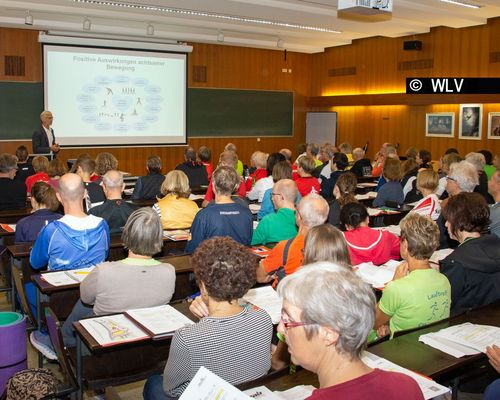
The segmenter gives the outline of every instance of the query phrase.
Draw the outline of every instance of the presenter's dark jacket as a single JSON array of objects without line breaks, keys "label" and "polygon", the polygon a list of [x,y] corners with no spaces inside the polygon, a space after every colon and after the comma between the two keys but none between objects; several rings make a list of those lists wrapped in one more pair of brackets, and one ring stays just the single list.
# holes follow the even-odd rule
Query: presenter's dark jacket
[{"label": "presenter's dark jacket", "polygon": [[0,210],[18,209],[26,207],[26,194],[27,192],[25,183],[21,181],[2,177],[0,180]]},{"label": "presenter's dark jacket", "polygon": [[493,303],[500,300],[500,239],[495,235],[488,234],[474,239],[467,240],[461,244],[448,256],[440,262],[440,272],[444,274],[449,280],[451,285],[451,314],[454,315],[460,314],[468,309],[472,309]]},{"label": "presenter's dark jacket", "polygon": [[50,129],[52,138],[51,143],[49,143],[46,132],[41,124],[38,129],[33,132],[32,139],[32,146],[34,154],[45,154],[50,153],[50,146],[55,145],[55,137],[54,132],[52,128]]}]

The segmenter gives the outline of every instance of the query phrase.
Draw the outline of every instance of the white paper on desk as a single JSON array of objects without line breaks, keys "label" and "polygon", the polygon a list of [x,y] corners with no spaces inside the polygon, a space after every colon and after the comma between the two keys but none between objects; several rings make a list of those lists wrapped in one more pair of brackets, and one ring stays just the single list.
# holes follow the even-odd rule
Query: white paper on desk
[{"label": "white paper on desk", "polygon": [[256,214],[260,211],[261,207],[261,204],[255,203],[251,203],[250,205],[249,203],[249,208],[252,213],[252,214]]},{"label": "white paper on desk", "polygon": [[110,316],[91,318],[78,321],[101,346],[106,346],[123,342],[129,342],[149,338],[149,336],[137,326],[128,318],[123,314],[119,314]]},{"label": "white paper on desk", "polygon": [[184,391],[178,400],[251,400],[251,398],[227,382],[204,367],[200,367],[200,368]]},{"label": "white paper on desk", "polygon": [[299,385],[284,391],[275,391],[274,394],[279,395],[281,399],[286,400],[303,400],[309,397],[316,388],[311,385]]},{"label": "white paper on desk", "polygon": [[192,192],[189,196],[189,199],[194,201],[198,200],[202,200],[204,199],[204,195],[200,195],[192,194]]},{"label": "white paper on desk", "polygon": [[95,267],[96,266],[91,266],[89,267],[72,270],[68,270],[64,272],[69,276],[69,277],[78,282],[81,283]]},{"label": "white paper on desk", "polygon": [[363,200],[367,200],[371,198],[367,195],[369,194],[356,194],[355,197],[355,199],[359,201]]},{"label": "white paper on desk", "polygon": [[457,325],[435,332],[435,336],[446,339],[459,344],[466,346],[484,353],[486,351],[486,347],[495,344],[500,347],[500,328],[492,326],[472,324],[473,323],[466,323]]},{"label": "white paper on desk", "polygon": [[367,209],[369,217],[370,216],[377,216],[383,214],[383,211],[379,209],[375,208],[368,207]]},{"label": "white paper on desk", "polygon": [[361,183],[357,184],[357,187],[360,188],[366,188],[377,187],[378,184],[373,182],[364,182],[366,183]]},{"label": "white paper on desk", "polygon": [[247,395],[251,398],[257,400],[283,400],[283,398],[282,397],[277,395],[266,387],[264,386],[261,386],[243,391],[243,393]]},{"label": "white paper on desk", "polygon": [[431,379],[418,374],[371,353],[364,351],[361,358],[363,362],[371,368],[377,368],[386,371],[397,372],[402,373],[413,378],[419,386],[425,399],[426,400],[448,393],[450,389],[437,383]]},{"label": "white paper on desk", "polygon": [[132,195],[134,190],[134,188],[128,188],[130,189],[125,189],[123,192],[127,195]]},{"label": "white paper on desk", "polygon": [[48,283],[53,286],[58,286],[73,285],[77,283],[79,283],[78,282],[67,274],[66,271],[57,271],[55,272],[50,272],[41,274],[41,278]]},{"label": "white paper on desk", "polygon": [[261,288],[250,289],[242,298],[243,300],[256,306],[266,311],[270,316],[272,320],[273,324],[278,324],[280,320],[281,316],[282,300],[278,295],[276,291],[270,286],[259,287]]},{"label": "white paper on desk", "polygon": [[356,274],[365,282],[377,288],[384,287],[388,282],[392,280],[399,262],[394,260],[390,260],[385,264],[379,266],[375,266],[372,262],[366,263],[362,263],[357,265],[353,268]]},{"label": "white paper on desk", "polygon": [[436,336],[435,333],[430,333],[428,334],[422,335],[419,337],[419,341],[436,349],[446,353],[456,358],[460,358],[464,356],[469,355],[479,354],[480,352],[469,347],[464,346],[454,342]]},{"label": "white paper on desk", "polygon": [[176,331],[176,330],[185,326],[194,324],[194,322],[171,306],[167,305],[163,305],[161,306],[130,310],[126,311],[127,314],[144,327],[153,333],[153,335],[159,335]]},{"label": "white paper on desk", "polygon": [[259,223],[259,221],[253,221],[253,228],[254,230],[258,228],[257,227]]},{"label": "white paper on desk", "polygon": [[380,230],[384,230],[389,232],[397,236],[400,236],[401,234],[401,227],[400,229],[399,225],[388,225],[390,226],[379,227],[375,227],[372,229]]},{"label": "white paper on desk", "polygon": [[429,261],[437,264],[438,263],[445,258],[454,251],[454,249],[448,248],[446,249],[442,249],[434,251],[429,260]]}]

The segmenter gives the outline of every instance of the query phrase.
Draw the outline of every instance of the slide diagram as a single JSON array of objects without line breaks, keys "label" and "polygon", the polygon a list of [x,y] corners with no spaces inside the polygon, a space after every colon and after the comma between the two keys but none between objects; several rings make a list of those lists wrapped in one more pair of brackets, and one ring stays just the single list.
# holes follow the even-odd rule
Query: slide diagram
[{"label": "slide diagram", "polygon": [[132,77],[125,75],[118,75],[114,76],[98,76],[90,82],[83,85],[77,97],[78,110],[84,123],[92,125],[93,129],[100,132],[116,132],[121,133],[146,131],[159,121],[159,114],[165,105],[161,87],[150,83],[147,79],[139,77]]}]

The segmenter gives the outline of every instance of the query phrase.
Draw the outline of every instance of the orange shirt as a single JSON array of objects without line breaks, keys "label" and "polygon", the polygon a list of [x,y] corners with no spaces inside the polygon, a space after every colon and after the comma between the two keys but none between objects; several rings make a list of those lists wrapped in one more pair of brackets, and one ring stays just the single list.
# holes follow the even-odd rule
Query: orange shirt
[{"label": "orange shirt", "polygon": [[[287,263],[283,266],[283,256],[285,246],[288,240],[280,241],[270,252],[267,258],[262,261],[262,265],[265,271],[269,274],[274,273],[279,267],[284,266],[285,274],[287,275],[291,274],[302,266],[305,236],[299,233],[293,240],[290,245],[288,251]],[[277,285],[278,280],[274,279],[273,287]]]}]

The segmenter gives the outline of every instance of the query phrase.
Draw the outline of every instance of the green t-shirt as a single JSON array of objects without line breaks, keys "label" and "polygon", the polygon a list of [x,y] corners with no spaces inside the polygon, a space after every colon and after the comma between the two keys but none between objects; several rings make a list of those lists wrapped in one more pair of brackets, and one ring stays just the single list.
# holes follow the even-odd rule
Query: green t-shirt
[{"label": "green t-shirt", "polygon": [[251,244],[253,245],[280,242],[282,240],[287,240],[296,236],[298,231],[295,220],[295,211],[288,208],[281,208],[274,214],[267,215],[261,220],[254,232],[253,235]]},{"label": "green t-shirt", "polygon": [[496,170],[496,168],[492,165],[485,165],[484,168],[484,170],[487,176],[488,180],[492,180],[491,179]]},{"label": "green t-shirt", "polygon": [[244,168],[243,164],[241,160],[239,160],[237,161],[236,170],[239,176],[243,176]]},{"label": "green t-shirt", "polygon": [[451,301],[451,289],[450,284],[446,276],[432,269],[411,271],[409,275],[388,283],[384,290],[378,306],[382,312],[391,317],[389,325],[391,334],[398,331],[420,327],[449,317]]}]

